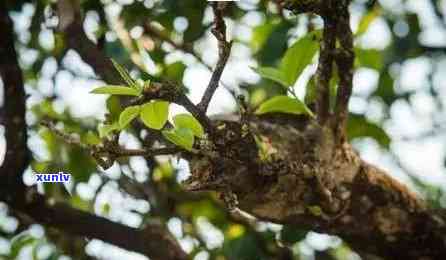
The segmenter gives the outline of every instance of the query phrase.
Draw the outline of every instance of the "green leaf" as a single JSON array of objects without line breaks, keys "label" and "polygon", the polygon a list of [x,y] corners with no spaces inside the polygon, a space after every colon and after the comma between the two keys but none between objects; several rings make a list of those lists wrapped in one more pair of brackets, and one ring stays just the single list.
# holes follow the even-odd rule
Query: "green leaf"
[{"label": "green leaf", "polygon": [[194,134],[192,130],[187,128],[173,128],[175,129],[162,131],[163,136],[168,140],[173,143],[185,149],[191,151],[194,143]]},{"label": "green leaf", "polygon": [[25,247],[37,241],[37,239],[31,236],[26,233],[23,233],[16,236],[12,239],[11,244],[10,255],[11,259],[16,259],[18,256],[21,250]]},{"label": "green leaf", "polygon": [[120,123],[116,122],[112,124],[104,124],[98,127],[98,130],[100,138],[103,138],[109,135],[112,131],[120,129],[119,124]]},{"label": "green leaf", "polygon": [[312,112],[304,103],[297,99],[286,96],[276,96],[266,101],[259,106],[255,113],[260,115],[261,114],[276,112],[282,113],[295,114],[307,114],[314,118],[314,114]]},{"label": "green leaf", "polygon": [[168,113],[169,103],[165,101],[155,101],[144,104],[141,109],[140,117],[144,124],[148,127],[153,129],[160,130],[164,126],[166,122],[168,117]]},{"label": "green leaf", "polygon": [[199,121],[189,114],[179,114],[174,117],[173,120],[176,128],[186,128],[191,130],[196,137],[202,138],[204,135],[204,131],[202,126]]},{"label": "green leaf", "polygon": [[288,88],[290,85],[288,81],[287,82],[287,77],[279,70],[275,68],[269,67],[262,67],[255,69],[255,71],[264,78],[266,78],[274,81],[280,84],[286,88]]},{"label": "green leaf", "polygon": [[140,106],[129,106],[121,113],[119,119],[119,123],[120,129],[122,129],[126,127],[130,122],[138,116],[139,116],[141,108]]},{"label": "green leaf", "polygon": [[319,44],[318,43],[317,36],[320,35],[320,31],[316,31],[311,33],[300,39],[289,48],[282,59],[279,68],[265,67],[261,67],[255,70],[263,77],[270,79],[282,85],[287,88],[294,85],[295,82],[300,75],[303,71],[311,62],[318,49]]},{"label": "green leaf", "polygon": [[288,84],[288,86],[292,86],[305,68],[312,62],[314,56],[318,50],[319,43],[316,37],[321,31],[316,31],[311,33],[310,33],[293,44],[286,52],[284,56],[281,61],[279,69],[284,76],[285,74],[285,80]]},{"label": "green leaf", "polygon": [[163,77],[173,80],[177,82],[181,82],[183,78],[186,67],[182,62],[178,61],[168,65],[167,64],[163,72]]},{"label": "green leaf", "polygon": [[277,26],[277,23],[272,22],[274,23],[268,22],[270,23],[265,23],[255,27],[253,30],[252,36],[251,40],[250,45],[253,51],[256,52],[261,49],[266,42],[276,26]]},{"label": "green leaf", "polygon": [[316,205],[312,206],[308,206],[307,208],[310,213],[315,216],[321,216],[322,214],[322,210],[320,206]]},{"label": "green leaf", "polygon": [[358,28],[355,34],[355,36],[359,36],[365,33],[370,25],[375,19],[375,18],[379,16],[380,14],[381,13],[379,8],[374,8],[374,9],[362,17],[359,23]]},{"label": "green leaf", "polygon": [[132,88],[136,89],[137,90],[141,90],[141,86],[134,80],[131,78],[127,70],[122,66],[118,63],[112,59],[111,60],[113,64],[113,65],[120,75],[123,80]]},{"label": "green leaf", "polygon": [[370,137],[374,139],[384,148],[388,149],[390,144],[391,140],[386,131],[376,124],[367,120],[363,115],[354,114],[350,114],[347,126],[348,139],[352,139],[362,137]]},{"label": "green leaf", "polygon": [[359,66],[371,68],[377,70],[381,70],[383,66],[384,62],[383,52],[379,50],[375,49],[365,49],[355,48],[356,64],[354,65]]},{"label": "green leaf", "polygon": [[122,95],[139,96],[141,92],[142,91],[136,90],[136,89],[124,86],[113,85],[109,85],[105,86],[96,88],[89,93],[100,94],[105,94],[118,95]]},{"label": "green leaf", "polygon": [[299,229],[295,227],[286,225],[284,225],[282,230],[280,232],[280,241],[285,244],[288,245],[292,245],[306,238],[306,234],[309,232],[307,230]]},{"label": "green leaf", "polygon": [[97,145],[101,143],[101,142],[100,138],[93,132],[94,131],[88,130],[88,132],[82,135],[81,134],[81,139],[82,143],[84,143],[90,145]]},{"label": "green leaf", "polygon": [[123,110],[120,99],[118,96],[110,96],[107,98],[106,105],[108,112],[107,119],[108,119],[112,122],[118,121],[119,119],[120,114]]}]

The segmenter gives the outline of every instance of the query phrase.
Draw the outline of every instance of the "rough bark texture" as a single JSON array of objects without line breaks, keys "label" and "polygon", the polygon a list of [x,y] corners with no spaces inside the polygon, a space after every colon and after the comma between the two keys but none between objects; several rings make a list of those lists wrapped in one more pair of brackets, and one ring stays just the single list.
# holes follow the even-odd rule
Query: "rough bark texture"
[{"label": "rough bark texture", "polygon": [[[404,186],[390,177],[381,170],[361,160],[358,155],[348,143],[336,144],[332,129],[320,127],[317,122],[291,117],[276,116],[267,118],[254,118],[249,121],[251,132],[243,136],[242,126],[234,122],[220,122],[220,132],[223,146],[220,155],[214,158],[210,156],[193,158],[191,162],[193,175],[185,185],[192,190],[216,190],[224,193],[231,192],[236,196],[239,208],[263,220],[309,228],[321,232],[338,235],[349,243],[355,250],[374,254],[390,259],[442,259],[446,256],[445,245],[445,222],[442,213],[429,210],[417,197]],[[256,135],[266,142],[270,154],[266,158],[260,159],[251,133]]]},{"label": "rough bark texture", "polygon": [[23,189],[21,179],[21,174],[25,169],[28,163],[29,155],[26,144],[27,136],[27,128],[25,118],[25,91],[23,85],[21,70],[18,64],[17,55],[14,47],[13,26],[12,22],[8,15],[3,0],[0,5],[0,74],[3,84],[4,93],[3,106],[0,112],[0,122],[5,128],[5,137],[7,144],[7,148],[4,161],[0,168],[0,194],[10,200],[12,194],[6,193],[6,186],[16,191],[19,197],[23,195]]}]

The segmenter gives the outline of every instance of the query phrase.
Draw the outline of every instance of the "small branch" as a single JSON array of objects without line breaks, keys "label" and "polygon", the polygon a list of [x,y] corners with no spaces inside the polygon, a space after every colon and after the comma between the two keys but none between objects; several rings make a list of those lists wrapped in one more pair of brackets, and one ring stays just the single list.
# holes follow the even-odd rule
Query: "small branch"
[{"label": "small branch", "polygon": [[232,44],[232,42],[227,42],[226,35],[226,27],[223,16],[223,7],[226,3],[223,4],[218,2],[213,2],[212,6],[214,13],[214,26],[212,32],[218,41],[219,57],[215,68],[211,77],[210,81],[200,102],[198,106],[202,111],[206,112],[209,104],[215,92],[218,87],[220,79],[229,57]]},{"label": "small branch", "polygon": [[[209,64],[204,61],[200,55],[196,52],[194,50],[192,46],[184,43],[178,43],[176,42],[163,32],[148,23],[147,22],[144,26],[145,31],[153,37],[157,38],[160,40],[168,43],[178,50],[182,51],[185,53],[192,55],[198,62],[204,66],[212,73],[213,69]],[[220,83],[224,88],[230,92],[233,97],[236,97],[236,93],[231,89],[224,82],[220,81]]]},{"label": "small branch", "polygon": [[319,121],[322,125],[326,121],[329,116],[330,110],[330,80],[332,76],[333,64],[333,57],[336,41],[336,23],[332,18],[327,16],[328,17],[324,17],[324,22],[323,37],[322,41],[320,45],[320,49],[319,60],[316,75],[316,87],[317,91],[316,95],[316,112]]},{"label": "small branch", "polygon": [[113,151],[117,157],[139,156],[150,157],[160,155],[168,155],[177,153],[183,150],[177,147],[162,147],[164,148],[146,149],[129,149],[119,148],[114,151]]},{"label": "small branch", "polygon": [[165,155],[174,154],[183,151],[180,147],[171,147],[139,149],[126,149],[118,145],[117,139],[111,141],[109,140],[104,140],[103,146],[96,146],[86,145],[82,143],[78,137],[64,132],[56,127],[52,122],[48,121],[43,121],[40,125],[47,127],[51,131],[62,139],[68,144],[77,146],[85,150],[87,150],[100,166],[106,169],[112,166],[115,160],[121,157],[138,156],[150,157],[158,155]]},{"label": "small branch", "polygon": [[153,26],[148,22],[147,21],[144,25],[144,30],[150,35],[160,40],[168,43],[174,47],[175,49],[180,50],[193,56],[201,63],[205,65],[207,68],[211,67],[207,65],[204,61],[193,49],[191,45],[189,45],[182,43],[178,43],[172,39],[162,31]]},{"label": "small branch", "polygon": [[352,84],[354,68],[354,61],[353,38],[352,32],[350,26],[350,20],[348,10],[348,1],[341,1],[342,3],[337,6],[337,12],[339,16],[337,20],[338,27],[337,28],[337,35],[340,45],[336,53],[336,62],[339,72],[339,86],[336,99],[335,116],[336,127],[339,137],[345,137],[345,127],[348,117],[348,104],[352,91],[353,84]]},{"label": "small branch", "polygon": [[40,124],[43,126],[47,127],[49,130],[61,138],[68,144],[78,146],[84,149],[88,149],[88,147],[80,141],[80,140],[79,136],[68,134],[57,128],[53,123],[53,122],[47,120],[43,120]]}]

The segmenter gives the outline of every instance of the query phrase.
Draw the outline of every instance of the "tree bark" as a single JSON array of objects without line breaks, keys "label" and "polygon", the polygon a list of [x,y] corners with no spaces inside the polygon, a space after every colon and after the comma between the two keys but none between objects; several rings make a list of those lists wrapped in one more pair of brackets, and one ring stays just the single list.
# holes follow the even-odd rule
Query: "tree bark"
[{"label": "tree bark", "polygon": [[[334,131],[328,127],[321,127],[317,122],[293,116],[276,115],[262,118],[251,118],[249,123],[252,135],[242,136],[240,123],[232,121],[219,121],[220,137],[225,145],[219,157],[199,156],[191,159],[192,176],[185,184],[188,189],[196,191],[203,190],[215,190],[224,194],[230,192],[236,196],[239,208],[263,220],[304,228],[339,236],[349,243],[353,249],[391,259],[444,259],[446,255],[445,217],[444,212],[431,210],[412,192],[378,168],[363,161],[347,142],[341,143],[336,142]],[[253,137],[254,134],[262,139],[268,148],[269,155],[260,159],[252,154],[259,153]]]}]

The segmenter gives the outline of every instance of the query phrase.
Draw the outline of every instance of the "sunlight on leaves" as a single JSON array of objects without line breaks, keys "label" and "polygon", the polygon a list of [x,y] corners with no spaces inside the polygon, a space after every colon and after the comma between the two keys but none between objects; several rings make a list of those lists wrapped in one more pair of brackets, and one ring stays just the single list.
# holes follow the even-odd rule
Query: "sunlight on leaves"
[{"label": "sunlight on leaves", "polygon": [[141,92],[142,91],[136,90],[136,89],[124,86],[112,85],[109,85],[105,86],[96,88],[89,93],[97,94],[101,94],[120,95],[139,96]]},{"label": "sunlight on leaves", "polygon": [[362,17],[359,23],[358,28],[355,34],[355,36],[359,36],[365,33],[369,27],[370,25],[381,13],[379,8],[374,8],[374,9]]},{"label": "sunlight on leaves", "polygon": [[276,96],[261,104],[255,113],[259,115],[263,114],[276,112],[280,113],[295,114],[307,114],[314,118],[314,114],[312,112],[304,103],[297,99],[286,96]]},{"label": "sunlight on leaves", "polygon": [[196,137],[202,138],[204,135],[204,131],[202,126],[197,119],[195,119],[192,115],[188,114],[180,114],[173,117],[173,120],[176,128],[186,128],[191,130]]},{"label": "sunlight on leaves", "polygon": [[177,128],[170,130],[166,130],[162,132],[163,136],[168,140],[173,143],[187,150],[191,151],[194,143],[194,136],[193,131],[187,128]]},{"label": "sunlight on leaves", "polygon": [[116,122],[112,124],[107,124],[99,125],[98,127],[99,137],[102,138],[103,138],[109,135],[112,131],[120,129],[119,124],[120,123]]},{"label": "sunlight on leaves", "polygon": [[169,108],[169,103],[166,101],[155,101],[144,104],[141,109],[140,116],[141,119],[146,126],[153,129],[160,130],[164,126],[167,121]]},{"label": "sunlight on leaves", "polygon": [[279,70],[286,76],[286,81],[291,87],[303,71],[312,61],[314,56],[318,50],[319,44],[317,39],[317,35],[320,35],[320,31],[316,31],[311,33],[310,33],[293,44],[286,52],[281,62]]},{"label": "sunlight on leaves", "polygon": [[122,66],[118,63],[112,59],[111,60],[113,64],[113,65],[120,75],[121,77],[130,87],[139,91],[142,89],[142,86],[137,83],[136,81],[131,78],[127,70]]},{"label": "sunlight on leaves", "polygon": [[119,120],[119,125],[121,129],[125,128],[130,122],[138,116],[139,116],[141,108],[140,106],[129,106],[131,107],[127,107],[120,115]]},{"label": "sunlight on leaves", "polygon": [[320,31],[315,31],[303,37],[294,43],[286,52],[284,56],[281,61],[279,68],[265,67],[261,67],[255,70],[263,77],[274,81],[280,84],[286,88],[293,86],[296,81],[302,73],[305,68],[312,62],[313,58],[317,52],[319,45],[318,40],[318,35],[320,35]]},{"label": "sunlight on leaves", "polygon": [[269,67],[262,67],[255,69],[255,70],[258,74],[264,78],[266,78],[274,81],[280,84],[284,87],[286,88],[290,86],[289,82],[287,81],[287,77],[279,70],[275,68]]}]

